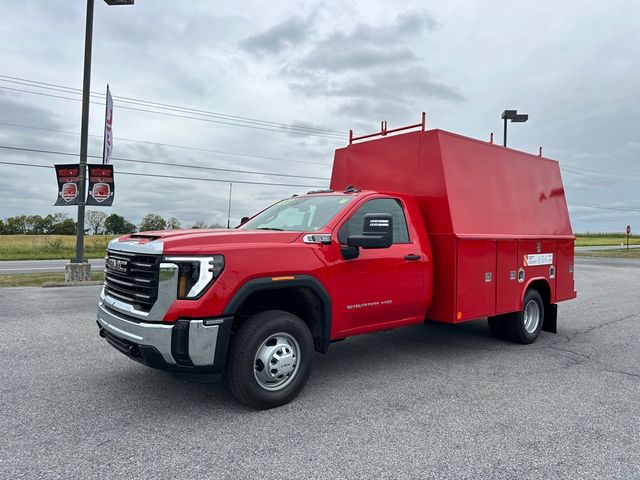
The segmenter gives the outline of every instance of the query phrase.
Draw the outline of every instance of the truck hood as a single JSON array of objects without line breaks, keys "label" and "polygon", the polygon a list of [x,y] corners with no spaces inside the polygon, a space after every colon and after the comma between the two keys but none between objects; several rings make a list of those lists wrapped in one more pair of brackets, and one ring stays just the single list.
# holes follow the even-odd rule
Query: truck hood
[{"label": "truck hood", "polygon": [[140,244],[152,243],[156,245],[162,242],[162,250],[164,254],[184,254],[213,253],[219,246],[255,243],[275,243],[286,244],[294,241],[301,236],[302,232],[271,231],[267,230],[221,229],[182,229],[180,230],[150,231],[137,233],[121,237],[116,241],[121,242],[134,242]]}]

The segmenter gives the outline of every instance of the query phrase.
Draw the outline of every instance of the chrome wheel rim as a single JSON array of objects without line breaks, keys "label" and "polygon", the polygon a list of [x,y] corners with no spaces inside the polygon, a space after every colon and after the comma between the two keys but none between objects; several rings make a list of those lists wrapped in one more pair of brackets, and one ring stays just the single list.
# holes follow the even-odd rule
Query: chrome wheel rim
[{"label": "chrome wheel rim", "polygon": [[277,391],[286,387],[294,378],[299,370],[300,356],[300,348],[296,339],[292,335],[282,332],[268,336],[261,344],[256,353],[254,360],[254,376],[259,386],[264,389],[270,391]]},{"label": "chrome wheel rim", "polygon": [[527,332],[531,334],[535,333],[539,325],[540,321],[540,308],[538,304],[535,300],[530,300],[525,307],[524,312],[524,327]]}]

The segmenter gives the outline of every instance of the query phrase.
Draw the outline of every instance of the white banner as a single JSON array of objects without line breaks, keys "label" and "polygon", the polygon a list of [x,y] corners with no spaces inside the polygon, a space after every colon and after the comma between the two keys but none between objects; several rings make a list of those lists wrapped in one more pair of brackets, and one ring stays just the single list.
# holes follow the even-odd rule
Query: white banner
[{"label": "white banner", "polygon": [[110,92],[108,84],[107,86],[105,118],[104,138],[103,149],[103,164],[109,164],[111,158],[113,147],[113,134],[112,130],[113,116],[113,101]]}]

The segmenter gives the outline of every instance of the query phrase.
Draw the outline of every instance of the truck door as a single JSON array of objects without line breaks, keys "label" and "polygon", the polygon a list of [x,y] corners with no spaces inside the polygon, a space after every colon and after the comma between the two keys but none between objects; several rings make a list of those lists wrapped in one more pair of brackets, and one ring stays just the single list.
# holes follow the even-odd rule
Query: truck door
[{"label": "truck door", "polygon": [[[424,320],[426,305],[424,256],[420,249],[418,239],[410,237],[403,205],[399,199],[389,198],[377,198],[368,201],[358,208],[338,229],[336,252],[335,278],[339,332],[347,335],[372,331],[382,328],[388,328],[387,324],[391,322],[410,323]],[[368,213],[385,213],[393,215],[393,243],[389,248],[373,249],[359,249],[359,257],[352,259],[344,259],[340,246],[346,246],[348,235],[362,234],[364,217]]]}]

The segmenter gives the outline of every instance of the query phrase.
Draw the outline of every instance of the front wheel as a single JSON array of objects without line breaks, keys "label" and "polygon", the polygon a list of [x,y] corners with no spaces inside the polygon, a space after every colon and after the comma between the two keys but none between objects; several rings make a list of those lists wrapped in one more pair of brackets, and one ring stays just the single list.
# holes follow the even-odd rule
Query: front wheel
[{"label": "front wheel", "polygon": [[227,370],[227,375],[232,393],[239,400],[256,409],[267,409],[287,403],[297,396],[306,383],[310,375],[314,350],[313,338],[307,326],[299,317],[287,312],[276,310],[269,310],[255,314],[241,324],[233,336],[231,346]]}]

